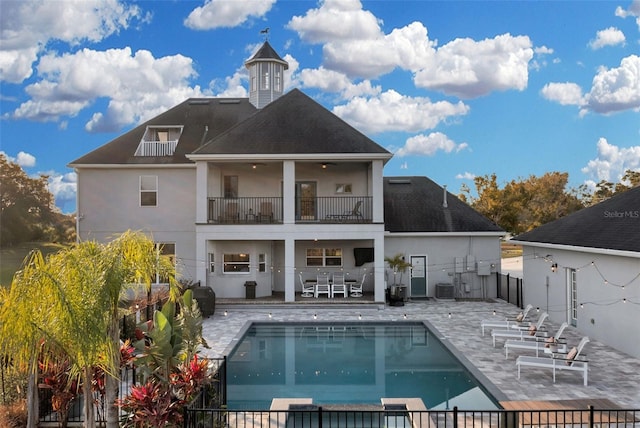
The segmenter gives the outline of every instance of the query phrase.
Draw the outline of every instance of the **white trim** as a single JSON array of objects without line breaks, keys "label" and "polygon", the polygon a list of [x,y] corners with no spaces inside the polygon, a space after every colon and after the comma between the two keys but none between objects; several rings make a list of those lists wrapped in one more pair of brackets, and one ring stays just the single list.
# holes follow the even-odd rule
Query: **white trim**
[{"label": "white trim", "polygon": [[247,161],[260,161],[264,160],[281,161],[287,160],[302,161],[327,161],[331,160],[342,161],[361,160],[370,161],[379,159],[388,160],[393,156],[391,153],[327,153],[305,154],[296,153],[288,154],[261,154],[253,153],[251,154],[188,154],[184,155],[189,159],[195,161],[199,160],[214,161],[232,161],[236,160]]},{"label": "white trim", "polygon": [[555,244],[535,242],[520,241],[512,239],[508,242],[524,246],[528,246],[542,248],[546,248],[578,252],[626,257],[636,258],[640,258],[640,252],[600,248],[584,247],[560,244]]},{"label": "white trim", "polygon": [[490,237],[492,236],[499,237],[505,236],[506,232],[393,232],[385,231],[385,237],[448,237],[455,236],[462,237],[467,236]]},{"label": "white trim", "polygon": [[77,169],[153,169],[157,168],[168,169],[177,169],[196,168],[196,163],[166,164],[130,164],[68,164],[67,167]]}]

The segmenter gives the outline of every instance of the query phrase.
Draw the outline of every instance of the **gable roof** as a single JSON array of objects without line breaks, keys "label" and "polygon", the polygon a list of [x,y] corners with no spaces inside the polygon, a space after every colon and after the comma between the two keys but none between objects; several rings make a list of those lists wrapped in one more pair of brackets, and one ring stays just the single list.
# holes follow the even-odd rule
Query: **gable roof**
[{"label": "gable roof", "polygon": [[[194,151],[205,141],[225,131],[255,113],[257,109],[245,98],[239,99],[217,98],[191,98],[136,127],[102,146],[75,160],[68,165],[72,166],[110,164],[169,164],[192,163],[185,155]],[[143,137],[148,126],[183,126],[183,130],[173,156],[134,156],[139,144]]]},{"label": "gable roof", "polygon": [[445,196],[445,189],[426,177],[385,177],[383,185],[385,230],[391,232],[494,232],[498,235],[505,234],[504,230],[450,193],[446,191],[446,207],[444,206]]},{"label": "gable roof", "polygon": [[613,250],[640,252],[640,186],[616,195],[605,201],[598,204],[581,210],[517,236],[513,240],[524,244],[529,243],[542,243]]},{"label": "gable roof", "polygon": [[214,138],[194,152],[195,155],[220,154],[233,155],[254,154],[276,155],[293,154],[378,154],[390,159],[392,154],[359,131],[297,89],[293,89],[254,114],[249,118],[221,135]]}]

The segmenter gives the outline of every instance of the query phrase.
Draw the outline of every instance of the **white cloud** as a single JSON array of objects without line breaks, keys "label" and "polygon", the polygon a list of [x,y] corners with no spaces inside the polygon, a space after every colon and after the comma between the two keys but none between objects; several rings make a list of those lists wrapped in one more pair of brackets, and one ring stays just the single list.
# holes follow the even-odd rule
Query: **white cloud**
[{"label": "white cloud", "polygon": [[468,147],[467,143],[456,144],[456,143],[448,138],[445,134],[439,132],[435,132],[427,135],[419,135],[411,137],[406,141],[405,145],[395,153],[400,157],[411,155],[428,156],[433,156],[439,151],[444,151],[445,153],[458,152]]},{"label": "white cloud", "polygon": [[36,157],[26,152],[20,151],[16,157],[9,156],[8,154],[1,150],[0,153],[6,157],[9,162],[14,163],[18,165],[23,168],[28,168],[32,167],[36,165]]},{"label": "white cloud", "polygon": [[635,55],[631,55],[621,60],[620,67],[609,69],[603,67],[593,79],[591,91],[588,95],[588,109],[597,113],[606,114],[629,109],[637,110],[640,109],[640,56]]},{"label": "white cloud", "polygon": [[594,50],[596,50],[608,46],[614,46],[620,44],[624,45],[626,39],[624,33],[618,29],[614,27],[610,27],[606,29],[598,31],[596,34],[596,38],[589,42],[589,47]]},{"label": "white cloud", "polygon": [[619,182],[624,174],[626,170],[633,170],[640,171],[640,146],[634,146],[627,148],[621,148],[611,144],[604,138],[600,138],[597,144],[597,158],[589,161],[587,165],[580,170],[591,178],[590,183],[591,184],[604,180],[611,182]]},{"label": "white cloud", "polygon": [[508,34],[503,34],[490,39],[475,41],[469,38],[457,39],[439,48],[434,61],[424,64],[424,68],[416,73],[415,81],[418,86],[442,91],[446,94],[454,95],[464,98],[472,98],[481,96],[497,90],[503,91],[511,89],[524,90],[528,83],[528,63],[534,57],[530,39],[526,36],[512,36]]},{"label": "white cloud", "polygon": [[[529,38],[525,36],[514,37],[509,34],[499,35],[492,39],[477,41],[469,39],[457,39],[437,49],[437,41],[429,40],[427,28],[420,22],[415,22],[386,34],[381,30],[381,22],[370,12],[362,9],[362,4],[356,0],[326,0],[316,9],[311,9],[303,16],[295,16],[287,26],[298,33],[301,39],[307,42],[323,44],[323,65],[326,69],[339,72],[353,78],[373,79],[399,68],[413,72],[415,84],[420,87],[437,90],[464,98],[471,98],[487,94],[495,90],[525,89],[528,81],[528,64],[534,54]],[[547,54],[553,51],[545,46],[538,48],[538,55]]]},{"label": "white cloud", "polygon": [[111,49],[103,52],[85,49],[72,54],[68,53],[60,56],[53,54],[43,56],[38,66],[38,74],[42,79],[26,87],[26,92],[32,97],[13,112],[12,117],[44,121],[49,120],[56,120],[62,116],[73,116],[99,98],[109,98],[109,103],[106,112],[95,113],[90,121],[85,126],[87,130],[95,132],[117,130],[124,125],[134,123],[154,116],[160,113],[191,96],[203,96],[199,87],[189,87],[186,82],[196,74],[192,59],[179,55],[156,58],[147,50],[139,50],[134,55],[129,47],[121,49]]},{"label": "white cloud", "polygon": [[55,172],[47,172],[46,174],[49,176],[48,185],[49,190],[54,197],[57,206],[62,207],[64,212],[64,206],[68,204],[71,205],[75,205],[77,189],[77,174],[73,172],[62,174]]},{"label": "white cloud", "polygon": [[117,0],[67,0],[63,2],[49,1],[27,0],[23,1],[3,1],[0,19],[0,80],[18,84],[32,75],[32,64],[37,60],[38,54],[44,50],[50,41],[57,40],[73,45],[83,41],[98,42],[128,26],[133,19],[143,19],[139,7],[129,4],[124,4]]},{"label": "white cloud", "polygon": [[622,59],[619,67],[608,69],[602,66],[592,80],[592,86],[589,93],[585,94],[577,84],[569,82],[563,83],[550,83],[544,86],[541,92],[546,99],[557,102],[563,105],[575,105],[581,107],[581,115],[591,112],[602,114],[609,114],[626,110],[640,110],[640,56],[632,55]]},{"label": "white cloud", "polygon": [[458,174],[454,177],[457,179],[466,180],[474,180],[476,177],[476,175],[470,172],[463,172],[465,173]]},{"label": "white cloud", "polygon": [[362,3],[358,0],[323,0],[319,8],[308,10],[305,16],[294,16],[286,26],[297,32],[302,40],[311,43],[326,43],[342,41],[361,41],[378,38],[382,35],[380,27],[381,22],[370,12],[362,10]]},{"label": "white cloud", "polygon": [[304,69],[300,71],[299,79],[303,87],[317,88],[325,92],[330,92],[339,93],[343,99],[349,99],[360,96],[374,96],[381,93],[381,86],[373,86],[369,80],[365,80],[358,83],[354,83],[344,74],[336,71],[330,70],[321,67],[317,69]]},{"label": "white cloud", "polygon": [[379,96],[369,98],[359,97],[353,98],[346,104],[333,107],[334,113],[351,124],[358,129],[365,133],[376,133],[388,131],[417,132],[433,128],[450,117],[468,114],[469,107],[461,102],[455,104],[445,101],[431,102],[428,98],[404,96],[393,90],[382,92]]},{"label": "white cloud", "polygon": [[631,17],[635,17],[636,23],[638,26],[639,31],[640,29],[640,0],[633,0],[628,9],[626,10],[619,6],[616,8],[615,15],[622,18]]},{"label": "white cloud", "polygon": [[585,102],[582,90],[579,85],[570,82],[562,83],[556,83],[552,82],[547,84],[542,88],[541,93],[544,98],[553,101],[555,101],[562,105],[573,105],[582,106]]},{"label": "white cloud", "polygon": [[270,11],[276,0],[228,1],[230,0],[206,0],[203,6],[195,8],[184,21],[185,26],[197,30],[206,30],[218,28],[228,28],[235,27],[244,23],[253,18],[262,18],[266,13]]}]

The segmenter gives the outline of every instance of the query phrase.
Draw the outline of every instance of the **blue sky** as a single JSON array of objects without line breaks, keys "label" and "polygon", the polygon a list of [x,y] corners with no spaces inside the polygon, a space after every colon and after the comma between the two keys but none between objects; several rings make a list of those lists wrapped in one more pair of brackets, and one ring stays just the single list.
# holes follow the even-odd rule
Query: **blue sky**
[{"label": "blue sky", "polygon": [[243,64],[265,40],[261,30],[269,27],[269,42],[289,64],[287,87],[300,89],[396,155],[385,167],[385,175],[424,175],[458,194],[463,183],[473,187],[473,177],[496,173],[499,183],[552,171],[569,172],[571,187],[603,180],[618,181],[626,169],[640,170],[640,0],[600,1],[368,1],[346,0],[304,1],[283,0],[187,1],[14,1],[0,0],[0,150],[32,175],[47,173],[58,206],[65,212],[75,211],[76,176],[66,164],[191,96],[247,97],[247,76]]}]

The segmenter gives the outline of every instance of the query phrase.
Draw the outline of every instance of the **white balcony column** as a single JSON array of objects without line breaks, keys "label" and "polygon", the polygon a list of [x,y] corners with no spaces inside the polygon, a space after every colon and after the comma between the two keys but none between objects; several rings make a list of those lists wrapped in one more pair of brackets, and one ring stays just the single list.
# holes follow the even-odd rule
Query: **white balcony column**
[{"label": "white balcony column", "polygon": [[384,233],[377,233],[374,239],[374,302],[385,302],[385,267],[384,258],[385,254],[384,239]]},{"label": "white balcony column", "polygon": [[285,160],[283,163],[283,224],[295,224],[295,219],[295,162],[290,160]]},{"label": "white balcony column", "polygon": [[195,223],[207,223],[208,214],[207,212],[208,208],[207,191],[208,169],[208,163],[205,161],[196,161],[196,214]]},{"label": "white balcony column", "polygon": [[285,302],[295,302],[295,274],[296,276],[295,267],[295,241],[292,237],[285,239],[284,270],[285,286]]},{"label": "white balcony column", "polygon": [[370,182],[371,184],[372,206],[372,218],[374,223],[384,223],[383,194],[383,160],[374,160],[371,164],[371,178]]}]

